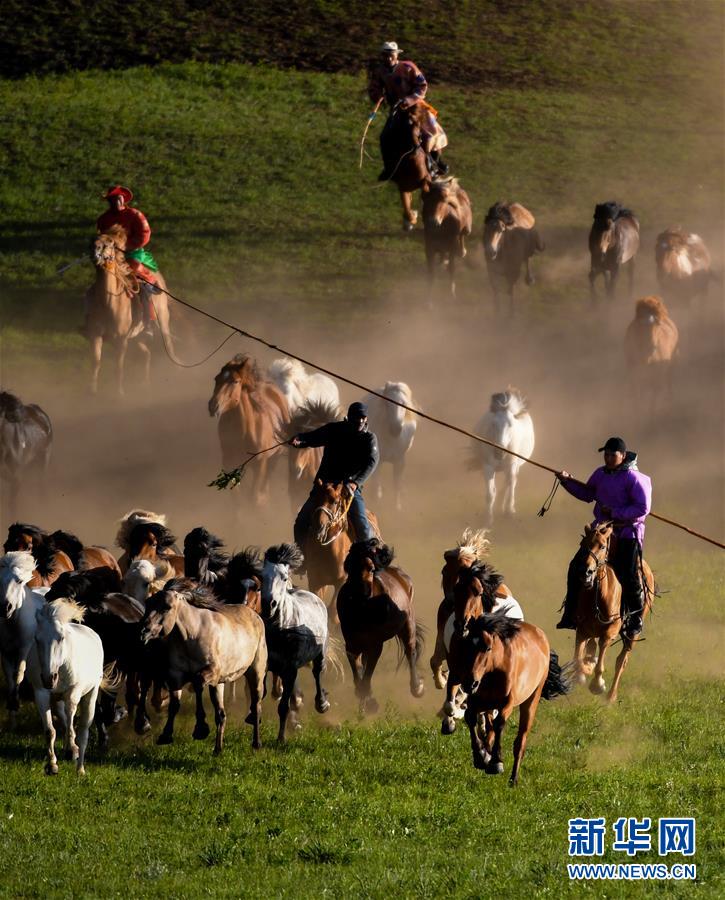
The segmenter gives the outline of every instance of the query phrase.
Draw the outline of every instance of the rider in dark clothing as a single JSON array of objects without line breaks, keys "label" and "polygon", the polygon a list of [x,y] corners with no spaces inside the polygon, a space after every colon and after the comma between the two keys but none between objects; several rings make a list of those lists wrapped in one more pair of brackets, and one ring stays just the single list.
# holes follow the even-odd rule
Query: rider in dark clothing
[{"label": "rider in dark clothing", "polygon": [[[330,423],[310,432],[298,434],[290,442],[293,447],[324,447],[323,457],[315,478],[328,483],[343,483],[353,496],[348,515],[359,541],[367,540],[376,537],[367,518],[365,505],[361,491],[362,485],[374,471],[379,461],[379,452],[376,435],[367,430],[367,405],[357,402],[350,405],[346,420]],[[311,494],[300,509],[294,525],[294,538],[298,546],[303,546],[316,501]]]}]

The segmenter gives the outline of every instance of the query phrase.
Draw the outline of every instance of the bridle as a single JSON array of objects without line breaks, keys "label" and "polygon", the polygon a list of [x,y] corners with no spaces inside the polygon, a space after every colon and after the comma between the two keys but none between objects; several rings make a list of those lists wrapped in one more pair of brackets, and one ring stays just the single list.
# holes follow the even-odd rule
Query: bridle
[{"label": "bridle", "polygon": [[606,619],[602,617],[599,603],[601,583],[605,573],[603,571],[608,564],[608,560],[611,537],[611,533],[606,541],[601,558],[590,548],[581,547],[580,550],[586,550],[585,559],[592,558],[595,564],[595,569],[592,575],[590,584],[588,579],[582,582],[586,588],[594,591],[594,603],[595,617],[600,624],[609,625],[618,619],[622,618],[621,613],[610,617]]},{"label": "bridle", "polygon": [[[342,532],[347,516],[352,500],[352,494],[348,500],[340,499],[333,510],[331,510],[325,506],[320,506],[315,509],[315,513],[320,512],[325,514],[328,518],[326,526],[321,530],[319,543],[323,546],[327,546],[332,543],[339,537]],[[329,536],[331,531],[336,528],[339,530],[334,531],[332,537]]]}]

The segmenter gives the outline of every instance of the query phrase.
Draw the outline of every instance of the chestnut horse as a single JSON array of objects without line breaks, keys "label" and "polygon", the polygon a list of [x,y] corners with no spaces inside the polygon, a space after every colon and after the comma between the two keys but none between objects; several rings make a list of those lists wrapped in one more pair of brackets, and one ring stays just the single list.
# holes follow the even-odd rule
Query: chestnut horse
[{"label": "chestnut horse", "polygon": [[455,261],[466,256],[465,239],[472,232],[472,213],[470,199],[454,177],[432,179],[423,186],[423,202],[422,206],[425,237],[425,248],[429,279],[429,288],[432,290],[436,267],[436,257],[448,270],[451,297],[456,297],[455,273]]},{"label": "chestnut horse", "polygon": [[50,535],[57,549],[61,550],[71,559],[75,571],[85,571],[98,568],[107,568],[113,570],[120,578],[121,570],[113,554],[106,548],[99,546],[86,546],[73,534],[67,531],[57,530]]},{"label": "chestnut horse", "polygon": [[386,641],[396,638],[409,667],[411,694],[418,699],[424,693],[424,683],[417,670],[417,662],[423,647],[423,629],[416,622],[413,600],[413,585],[409,576],[400,568],[392,565],[394,554],[390,548],[377,539],[353,543],[345,560],[347,579],[338,593],[337,607],[347,655],[352,669],[356,694],[359,699],[361,712],[377,712],[378,706],[372,695],[371,680]]},{"label": "chestnut horse", "polygon": [[403,229],[408,232],[413,229],[417,221],[418,213],[412,209],[412,193],[430,182],[431,178],[427,165],[426,156],[422,146],[422,129],[428,112],[418,104],[403,110],[397,103],[391,111],[388,121],[381,134],[380,141],[381,149],[386,171],[390,173],[387,180],[393,181],[398,186],[403,212]]},{"label": "chestnut horse", "polygon": [[13,523],[8,530],[8,535],[3,547],[5,553],[16,551],[25,551],[31,553],[35,561],[35,570],[33,576],[26,584],[30,589],[50,586],[62,572],[71,571],[75,568],[69,556],[57,547],[51,535],[34,525],[19,523]]},{"label": "chestnut horse", "polygon": [[678,329],[670,317],[667,308],[659,297],[649,296],[637,301],[635,315],[626,332],[624,346],[626,363],[630,371],[631,381],[637,395],[638,404],[642,405],[646,394],[650,394],[650,413],[653,418],[658,396],[664,394],[666,403],[672,404],[672,374],[678,348]]},{"label": "chestnut horse", "polygon": [[152,563],[167,562],[172,566],[177,575],[183,576],[185,572],[185,563],[184,556],[174,552],[176,539],[166,526],[158,522],[139,522],[129,531],[127,551],[120,561],[122,572],[126,573],[131,563],[136,560],[146,560]]},{"label": "chestnut horse", "polygon": [[688,302],[698,295],[705,295],[712,276],[710,254],[703,240],[697,234],[687,233],[678,227],[671,227],[657,236],[655,247],[655,257],[658,281],[663,294],[672,299]]},{"label": "chestnut horse", "polygon": [[629,291],[631,295],[634,276],[634,258],[639,248],[639,223],[633,212],[613,201],[596,205],[589,237],[589,246],[591,263],[589,275],[591,298],[596,301],[595,278],[601,274],[605,282],[607,296],[613,297],[620,267],[628,263],[629,277]]},{"label": "chestnut horse", "polygon": [[[268,449],[282,441],[290,418],[286,399],[277,386],[263,377],[255,360],[248,355],[238,354],[222,367],[215,379],[215,388],[208,405],[209,415],[218,418],[218,434],[221,447],[223,469],[229,471],[246,461],[249,454]],[[267,501],[271,466],[284,450],[280,445],[251,461],[252,480],[252,496],[256,505],[260,506]]]},{"label": "chestnut horse", "polygon": [[[581,584],[574,616],[576,628],[574,664],[577,679],[580,684],[585,682],[588,675],[594,673],[589,688],[592,693],[599,694],[606,690],[603,674],[606,651],[620,635],[622,627],[621,600],[621,586],[613,570],[607,563],[614,526],[609,522],[587,527],[574,561]],[[616,702],[619,683],[633,646],[633,641],[622,634],[623,647],[616,661],[614,678],[608,696],[609,702]],[[644,580],[644,603],[643,620],[650,611],[655,591],[654,576],[648,564],[643,559],[641,563]],[[594,660],[587,652],[589,643],[593,644],[598,641],[598,655]]]},{"label": "chestnut horse", "polygon": [[[138,278],[125,260],[126,232],[120,225],[113,225],[107,234],[99,235],[92,245],[91,258],[96,267],[96,280],[87,293],[88,311],[87,336],[90,342],[92,363],[91,392],[96,394],[104,340],[111,342],[116,350],[116,376],[118,394],[124,395],[124,367],[129,341],[134,341],[144,356],[144,374],[146,385],[150,383],[151,350],[147,338],[143,336],[143,325],[140,308],[134,316],[133,305],[141,287]],[[155,275],[159,293],[154,295],[153,303],[157,322],[168,354],[177,363],[169,323],[169,309],[165,282],[160,272]]]},{"label": "chestnut horse", "polygon": [[[509,783],[515,785],[540,698],[551,699],[570,691],[569,680],[559,666],[556,654],[551,650],[545,633],[537,626],[498,614],[482,616],[470,621],[467,635],[453,633],[449,658],[451,677],[460,682],[468,696],[465,720],[469,728],[474,767],[490,774],[502,774],[501,739],[504,727],[514,709],[519,706],[519,728],[514,744],[514,762]],[[483,739],[479,736],[480,718],[486,723]]]}]

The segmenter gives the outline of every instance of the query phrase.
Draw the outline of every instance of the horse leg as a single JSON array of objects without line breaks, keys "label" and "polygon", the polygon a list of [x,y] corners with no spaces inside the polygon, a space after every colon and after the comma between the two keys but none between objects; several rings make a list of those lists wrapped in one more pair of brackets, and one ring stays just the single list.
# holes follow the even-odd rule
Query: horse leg
[{"label": "horse leg", "polygon": [[90,389],[92,394],[97,394],[99,374],[101,365],[102,351],[102,336],[94,336],[90,339],[91,361],[91,378]]},{"label": "horse leg", "polygon": [[465,720],[469,730],[474,768],[481,770],[485,770],[490,761],[490,755],[481,742],[477,732],[477,714],[471,709],[466,709]]},{"label": "horse leg", "polygon": [[400,197],[403,210],[403,230],[408,232],[412,231],[417,221],[417,213],[412,208],[412,192],[404,191],[399,188]]},{"label": "horse leg", "polygon": [[6,703],[6,707],[8,711],[8,730],[14,731],[17,724],[17,712],[19,709],[19,684],[22,679],[18,680],[18,672],[12,662],[7,655],[2,655],[2,664],[6,681],[8,693]]},{"label": "horse leg", "polygon": [[352,671],[353,679],[353,683],[356,695],[359,696],[358,688],[362,680],[363,673],[362,654],[360,653],[355,654],[350,651],[345,651]]},{"label": "horse leg", "polygon": [[35,700],[46,740],[47,754],[47,761],[45,767],[45,774],[50,775],[54,775],[58,774],[58,769],[57,760],[54,749],[56,734],[53,724],[51,710],[51,699],[49,691],[42,689],[35,690]]},{"label": "horse leg", "polygon": [[278,709],[279,722],[278,743],[285,743],[285,733],[290,704],[290,698],[294,689],[297,673],[295,669],[287,669],[282,675],[283,690]]},{"label": "horse leg", "polygon": [[220,755],[223,749],[223,741],[225,729],[226,717],[226,712],[224,708],[224,683],[216,685],[209,685],[209,694],[214,710],[216,729],[216,733],[214,751],[214,755]]},{"label": "horse leg", "polygon": [[433,675],[435,687],[440,690],[445,689],[446,685],[446,679],[443,673],[443,665],[447,659],[447,655],[443,638],[443,630],[439,629],[436,637],[436,641],[433,655],[430,660],[430,664]]},{"label": "horse leg", "polygon": [[315,708],[318,713],[323,714],[329,710],[330,704],[327,693],[321,686],[321,675],[324,665],[324,656],[322,652],[313,661],[312,668],[316,686]]},{"label": "horse leg", "polygon": [[149,731],[151,726],[146,707],[148,694],[151,684],[151,676],[145,672],[141,672],[139,680],[139,691],[134,726],[136,733],[141,735]]},{"label": "horse leg", "polygon": [[412,696],[417,698],[421,697],[424,691],[424,683],[417,671],[417,643],[416,626],[414,621],[410,615],[409,615],[404,626],[401,636],[405,654],[409,669],[410,681],[410,689]]},{"label": "horse leg", "polygon": [[513,745],[514,761],[509,783],[513,786],[517,785],[519,768],[525,752],[528,734],[533,724],[536,712],[543,688],[544,681],[530,697],[519,706],[519,725],[518,732]]},{"label": "horse leg", "polygon": [[85,775],[84,763],[86,750],[88,742],[90,727],[94,717],[98,692],[98,687],[95,687],[80,699],[78,706],[79,716],[78,731],[77,764],[77,775]]},{"label": "horse leg", "polygon": [[501,750],[501,739],[506,723],[511,711],[511,708],[499,710],[492,724],[492,728],[494,736],[493,746],[491,750],[491,758],[486,768],[486,773],[495,775],[503,773],[503,764]]},{"label": "horse leg", "polygon": [[486,511],[485,515],[486,523],[490,528],[493,522],[493,517],[494,505],[496,497],[495,470],[487,466],[484,470],[484,476],[486,483]]},{"label": "horse leg", "polygon": [[375,713],[379,710],[379,705],[372,695],[371,680],[383,649],[383,642],[371,644],[364,656],[364,670],[361,680],[355,691],[360,699],[360,708],[362,713]]},{"label": "horse leg", "polygon": [[632,642],[623,637],[623,647],[617,658],[615,666],[615,671],[611,688],[608,695],[608,701],[611,703],[617,702],[619,683],[624,670],[626,668],[632,648]]},{"label": "horse leg", "polygon": [[587,675],[590,674],[591,670],[585,661],[585,648],[587,644],[587,638],[581,635],[577,629],[575,637],[574,663],[575,673],[575,677],[578,684],[585,683]]},{"label": "horse leg", "polygon": [[434,290],[436,263],[436,253],[432,246],[426,241],[425,249],[428,277],[428,306],[431,310],[434,305],[435,288]]},{"label": "horse leg", "polygon": [[396,510],[399,512],[403,510],[403,479],[406,461],[404,456],[398,459],[393,462],[393,478],[395,501]]},{"label": "horse leg", "polygon": [[75,722],[75,717],[79,699],[75,694],[69,693],[64,697],[67,720],[67,726],[64,741],[64,755],[67,760],[77,760],[79,756],[79,748],[76,741]]},{"label": "horse leg", "polygon": [[[193,686],[195,693],[196,706],[195,711],[196,720],[192,734],[193,740],[203,740],[209,735],[210,731],[206,718],[203,702],[203,690],[204,684],[201,678],[198,677],[193,680]],[[219,732],[219,724],[217,720],[217,741]],[[215,704],[215,722],[217,717],[216,712],[217,708]],[[209,689],[211,697],[212,687],[210,684]],[[212,696],[212,701],[214,704],[214,697]]]},{"label": "horse leg", "polygon": [[618,279],[619,269],[617,265],[609,271],[609,277],[606,288],[607,295],[609,299],[614,299],[616,290],[616,284]]},{"label": "horse leg", "polygon": [[147,344],[142,341],[137,341],[136,345],[142,353],[143,357],[144,383],[146,387],[149,387],[151,383],[151,351]]},{"label": "horse leg", "polygon": [[454,301],[456,298],[455,269],[455,256],[453,252],[448,253],[448,262],[450,285],[450,291],[451,297]]},{"label": "horse leg", "polygon": [[598,658],[594,670],[592,680],[589,686],[589,690],[595,694],[600,694],[604,692],[606,687],[603,675],[604,669],[604,658],[611,641],[605,634],[598,639]]},{"label": "horse leg", "polygon": [[97,732],[100,752],[105,752],[108,748],[109,741],[108,734],[108,729],[105,718],[103,700],[96,702],[94,713],[94,722]]},{"label": "horse leg", "polygon": [[156,743],[159,745],[164,745],[173,743],[173,738],[174,720],[180,709],[182,689],[174,690],[169,689],[169,700],[167,721],[162,732],[157,739]]},{"label": "horse leg", "polygon": [[628,263],[628,295],[631,300],[634,293],[634,286],[635,264],[635,259],[633,256]]},{"label": "horse leg", "polygon": [[247,669],[245,676],[250,696],[250,711],[245,721],[253,726],[252,747],[257,750],[261,747],[260,734],[260,728],[262,708],[262,698],[264,693],[265,665],[260,663],[256,658],[254,663]]},{"label": "horse leg", "polygon": [[515,515],[515,493],[517,484],[518,472],[519,467],[515,462],[511,462],[504,471],[505,488],[503,502],[503,506],[504,512],[508,515]]}]

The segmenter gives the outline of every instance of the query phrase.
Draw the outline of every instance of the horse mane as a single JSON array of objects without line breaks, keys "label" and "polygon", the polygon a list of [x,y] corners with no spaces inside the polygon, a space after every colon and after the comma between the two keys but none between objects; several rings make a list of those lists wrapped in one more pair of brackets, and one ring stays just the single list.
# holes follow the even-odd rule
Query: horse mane
[{"label": "horse mane", "polygon": [[135,525],[130,531],[128,543],[128,552],[130,556],[134,556],[138,549],[139,540],[145,532],[151,531],[156,538],[158,549],[167,549],[173,546],[176,542],[176,538],[166,526],[158,522],[142,522]]},{"label": "horse mane", "polygon": [[61,530],[57,530],[50,535],[56,547],[56,548],[67,554],[71,560],[75,569],[78,569],[80,565],[80,556],[84,549],[84,545],[77,536],[69,532]]},{"label": "horse mane", "polygon": [[74,600],[65,598],[58,598],[46,604],[42,609],[43,614],[55,620],[61,624],[67,624],[71,622],[82,622],[86,611],[84,607]]},{"label": "horse mane", "polygon": [[42,578],[50,578],[55,572],[55,554],[57,549],[51,535],[46,531],[34,525],[15,522],[8,528],[8,537],[4,546],[6,552],[23,533],[31,535],[33,545],[32,556],[34,557],[37,571]]},{"label": "horse mane", "polygon": [[665,321],[669,319],[669,314],[667,308],[661,298],[655,295],[652,295],[639,299],[636,304],[635,319],[646,319],[651,315],[656,317],[659,322]]},{"label": "horse mane", "polygon": [[394,549],[376,538],[353,543],[344,562],[344,571],[350,575],[353,563],[357,563],[366,558],[372,559],[375,572],[381,571],[391,565],[395,557]]},{"label": "horse mane", "polygon": [[498,637],[505,643],[508,642],[519,633],[521,626],[520,620],[510,618],[503,613],[489,614],[488,613],[473,620],[469,625],[469,632],[474,634],[485,632]]},{"label": "horse mane", "polygon": [[167,516],[150,511],[140,509],[136,509],[127,513],[119,522],[120,526],[116,536],[116,545],[120,547],[128,553],[129,551],[129,540],[131,532],[136,525],[143,523],[156,523],[166,526]]},{"label": "horse mane", "polygon": [[15,568],[20,570],[21,574],[21,579],[26,583],[32,578],[36,565],[34,557],[30,552],[24,551],[7,551],[0,559],[0,571],[7,570]]},{"label": "horse mane", "polygon": [[593,218],[596,224],[606,227],[609,220],[613,222],[620,218],[628,217],[635,218],[635,214],[629,209],[622,206],[616,201],[607,201],[596,205]]},{"label": "horse mane", "polygon": [[514,219],[510,209],[510,205],[503,201],[496,201],[489,209],[485,217],[484,223],[489,224],[500,221],[508,227],[514,226]]},{"label": "horse mane", "polygon": [[130,565],[126,574],[126,577],[137,572],[146,582],[149,596],[163,589],[167,582],[175,577],[175,570],[171,562],[163,557],[162,557],[155,562],[145,559],[134,560]]},{"label": "horse mane", "polygon": [[296,411],[293,417],[285,428],[286,436],[292,437],[301,432],[315,429],[332,421],[338,420],[341,415],[341,410],[337,405],[329,401],[318,400],[316,401],[308,401]]},{"label": "horse mane", "polygon": [[464,583],[475,578],[481,583],[483,590],[483,605],[487,613],[491,611],[496,601],[495,595],[497,591],[504,582],[504,577],[488,564],[477,561],[471,567],[462,569],[459,574],[459,581]]},{"label": "horse mane", "polygon": [[506,391],[492,394],[489,408],[492,413],[504,410],[510,412],[514,417],[518,417],[528,412],[528,401],[518,389],[509,385]]},{"label": "horse mane", "polygon": [[268,375],[273,380],[288,378],[296,382],[307,377],[306,371],[302,363],[295,359],[288,357],[283,357],[275,360],[271,363],[268,369]]},{"label": "horse mane", "polygon": [[239,381],[240,386],[250,392],[254,392],[258,389],[260,382],[264,380],[261,371],[257,362],[254,358],[247,354],[236,354],[230,362],[225,365],[232,366],[240,370],[239,374],[244,376]]},{"label": "horse mane", "polygon": [[[407,383],[403,382],[393,382],[389,381],[385,383],[381,393],[386,396],[403,403],[408,406],[417,408],[413,398],[411,389]],[[405,421],[415,421],[415,414],[407,409],[403,410]]]},{"label": "horse mane", "polygon": [[178,577],[172,579],[165,584],[163,591],[172,591],[178,594],[190,605],[196,608],[217,611],[222,610],[225,604],[214,595],[210,588],[186,577]]},{"label": "horse mane", "polygon": [[262,568],[261,551],[256,547],[248,547],[234,554],[230,560],[228,566],[226,579],[228,584],[234,584],[248,578],[255,578],[261,581],[262,575]]},{"label": "horse mane", "polygon": [[293,543],[284,543],[267,548],[264,557],[264,562],[279,565],[288,565],[293,571],[303,563],[304,557],[299,547]]},{"label": "horse mane", "polygon": [[[214,535],[205,528],[200,526],[193,529],[184,537],[184,550],[185,568],[190,570],[191,564],[206,559],[206,572],[217,573],[221,570],[226,568],[229,562],[229,555],[221,549],[225,546],[223,540]],[[194,573],[188,572],[198,578],[198,572]]]},{"label": "horse mane", "polygon": [[48,601],[60,598],[72,599],[83,604],[97,600],[99,596],[107,593],[120,591],[122,586],[120,578],[116,570],[106,566],[80,572],[64,572],[54,581],[46,595]]},{"label": "horse mane", "polygon": [[0,415],[8,421],[17,423],[22,421],[22,412],[25,407],[19,398],[10,392],[2,391],[0,394]]},{"label": "horse mane", "polygon": [[469,527],[463,532],[456,545],[460,555],[470,556],[477,560],[481,560],[488,554],[490,546],[490,542],[487,537],[488,529],[483,529],[475,530]]}]

